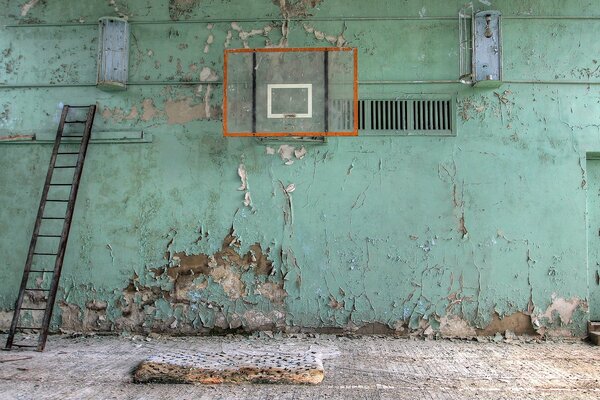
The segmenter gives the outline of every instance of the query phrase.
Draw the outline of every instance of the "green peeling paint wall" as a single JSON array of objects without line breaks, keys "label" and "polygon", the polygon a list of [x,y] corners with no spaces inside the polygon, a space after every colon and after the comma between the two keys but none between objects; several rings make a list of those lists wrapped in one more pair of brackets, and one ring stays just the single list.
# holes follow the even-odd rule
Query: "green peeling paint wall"
[{"label": "green peeling paint wall", "polygon": [[[595,282],[588,283],[586,223],[586,156],[600,150],[600,7],[596,0],[562,1],[474,1],[475,10],[496,9],[503,13],[504,83],[499,89],[480,89],[458,84],[458,12],[464,1],[375,0],[371,1],[320,0],[109,0],[103,1],[1,0],[0,63],[0,280],[0,326],[7,328],[19,285],[60,110],[60,104],[98,104],[93,143],[89,148],[52,325],[67,330],[114,330],[195,333],[233,329],[331,329],[366,332],[436,332],[453,336],[508,330],[583,336]],[[279,46],[342,46],[358,47],[361,98],[388,98],[437,94],[452,96],[455,102],[456,137],[361,136],[354,138],[329,138],[326,143],[226,138],[222,135],[222,66],[224,48]],[[105,92],[95,88],[98,17],[123,16],[131,21],[130,84],[125,92]],[[248,192],[252,203],[243,204]]]}]

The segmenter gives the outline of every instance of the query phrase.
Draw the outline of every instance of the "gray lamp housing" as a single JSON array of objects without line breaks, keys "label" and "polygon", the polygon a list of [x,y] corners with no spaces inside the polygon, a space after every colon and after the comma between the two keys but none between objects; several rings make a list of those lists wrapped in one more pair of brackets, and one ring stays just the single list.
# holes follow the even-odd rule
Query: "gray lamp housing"
[{"label": "gray lamp housing", "polygon": [[499,87],[502,83],[502,51],[501,12],[493,10],[489,10],[473,13],[472,5],[462,10],[459,14],[460,82],[480,87]]},{"label": "gray lamp housing", "polygon": [[474,38],[473,55],[473,64],[474,82],[476,86],[497,87],[501,85],[502,77],[502,59],[501,22],[501,12],[489,10],[476,13],[474,17],[473,34]]},{"label": "gray lamp housing", "polygon": [[99,21],[98,65],[97,80],[97,88],[104,90],[125,90],[128,78],[129,50],[129,36],[130,32],[128,23],[125,19],[113,17],[101,17]]}]

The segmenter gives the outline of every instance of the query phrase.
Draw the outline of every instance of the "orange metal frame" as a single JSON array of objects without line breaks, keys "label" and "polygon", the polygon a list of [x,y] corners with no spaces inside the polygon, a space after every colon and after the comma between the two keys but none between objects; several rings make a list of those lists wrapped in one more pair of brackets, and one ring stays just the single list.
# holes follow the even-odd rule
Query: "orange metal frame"
[{"label": "orange metal frame", "polygon": [[[296,136],[316,137],[317,136],[358,136],[358,56],[356,48],[342,47],[313,47],[309,48],[259,48],[251,49],[247,48],[239,49],[226,49],[224,52],[224,68],[223,91],[223,128],[224,136],[231,137],[273,137]],[[227,87],[228,77],[227,73],[228,65],[228,56],[230,53],[277,52],[310,52],[312,51],[353,51],[353,57],[354,71],[353,94],[354,114],[353,131],[341,132],[229,132],[227,125]]]}]

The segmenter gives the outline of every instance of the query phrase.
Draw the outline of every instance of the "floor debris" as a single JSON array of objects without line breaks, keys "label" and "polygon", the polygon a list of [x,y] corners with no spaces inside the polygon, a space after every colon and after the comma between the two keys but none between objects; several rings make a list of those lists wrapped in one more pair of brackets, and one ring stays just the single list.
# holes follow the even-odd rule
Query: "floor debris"
[{"label": "floor debris", "polygon": [[318,384],[323,380],[324,374],[323,365],[321,357],[317,352],[309,352],[305,354],[291,354],[272,352],[222,352],[216,353],[198,352],[194,353],[180,351],[150,357],[139,365],[134,374],[134,383],[199,383],[206,384],[239,383],[245,382],[256,383]]},{"label": "floor debris", "polygon": [[[0,364],[0,400],[130,400],[134,399],[155,400],[171,399],[184,400],[218,399],[223,400],[279,400],[350,399],[397,400],[434,399],[470,400],[474,399],[497,400],[516,399],[523,400],[600,399],[600,353],[598,348],[580,340],[541,340],[520,335],[509,343],[493,341],[493,336],[459,340],[426,340],[417,337],[361,336],[272,332],[271,337],[267,334],[200,337],[182,337],[154,336],[149,343],[141,336],[86,336],[51,335],[43,353],[23,351],[0,354],[3,358],[32,357],[30,359]],[[160,384],[156,383],[136,384],[132,382],[132,372],[144,359],[161,354],[197,354],[195,350],[213,354],[258,353],[308,354],[315,352],[320,355],[327,373],[319,385],[277,384]],[[6,335],[0,335],[0,344],[6,339]]]}]

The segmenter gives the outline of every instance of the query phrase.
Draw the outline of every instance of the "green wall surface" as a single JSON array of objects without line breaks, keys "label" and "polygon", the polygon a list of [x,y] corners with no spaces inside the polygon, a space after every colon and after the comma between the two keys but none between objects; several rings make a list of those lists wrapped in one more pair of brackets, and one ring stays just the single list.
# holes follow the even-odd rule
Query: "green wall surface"
[{"label": "green wall surface", "polygon": [[[96,1],[0,0],[0,275],[0,329],[9,326],[62,104],[98,104],[98,111],[80,189],[52,325],[67,330],[151,331],[189,334],[229,330],[299,330],[440,333],[447,336],[469,336],[507,330],[554,335],[584,336],[597,283],[588,279],[586,209],[587,182],[586,157],[600,150],[600,7],[596,0],[562,1],[473,1],[475,10],[495,9],[502,12],[504,84],[496,89],[475,88],[459,83],[458,13],[465,1],[375,0],[371,1],[315,0],[124,0]],[[222,137],[222,84],[224,48],[265,47],[346,46],[358,48],[360,98],[379,99],[441,95],[453,98],[456,137],[367,135],[327,138],[326,143]],[[125,92],[107,92],[96,89],[97,19],[103,16],[122,16],[131,22],[129,84]]]}]

